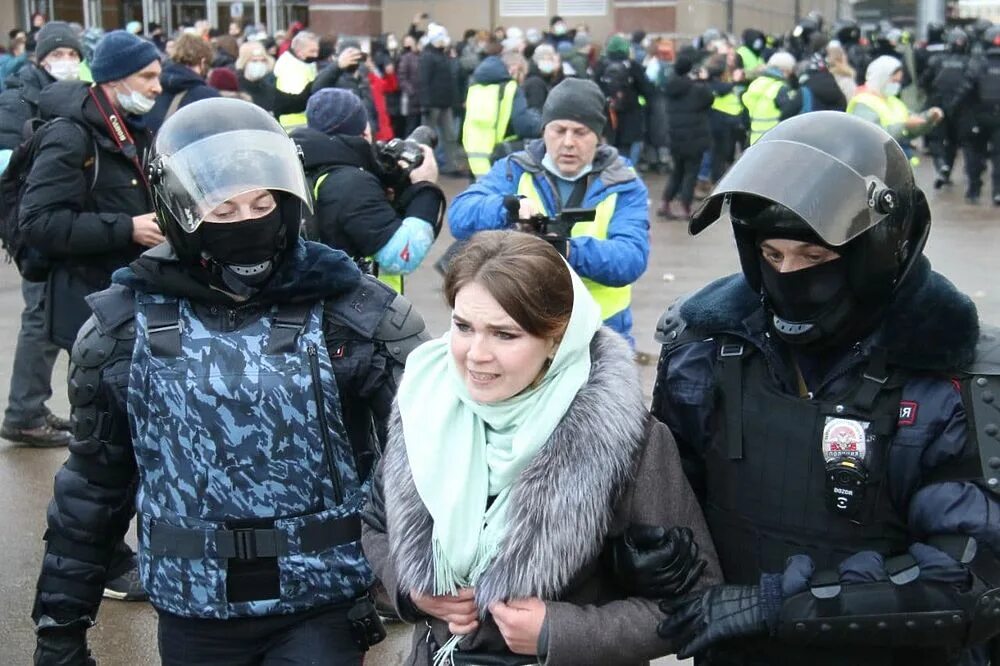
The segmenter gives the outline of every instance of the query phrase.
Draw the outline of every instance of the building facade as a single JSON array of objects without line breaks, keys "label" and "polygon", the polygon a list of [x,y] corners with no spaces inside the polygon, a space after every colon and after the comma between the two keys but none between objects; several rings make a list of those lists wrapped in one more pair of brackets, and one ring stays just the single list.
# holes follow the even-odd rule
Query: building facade
[{"label": "building facade", "polygon": [[599,40],[615,32],[630,32],[641,29],[648,33],[690,38],[710,27],[740,32],[748,26],[774,33],[787,32],[807,11],[818,10],[831,21],[851,10],[848,0],[797,0],[16,0],[20,5],[17,21],[24,26],[33,12],[39,11],[51,18],[111,29],[124,26],[128,21],[156,22],[168,30],[205,18],[218,27],[224,27],[232,20],[265,25],[270,32],[287,27],[293,20],[308,23],[314,32],[363,36],[406,31],[414,15],[425,12],[436,21],[446,26],[455,38],[467,29],[503,26],[547,28],[550,16],[558,14],[574,26],[582,24]]}]

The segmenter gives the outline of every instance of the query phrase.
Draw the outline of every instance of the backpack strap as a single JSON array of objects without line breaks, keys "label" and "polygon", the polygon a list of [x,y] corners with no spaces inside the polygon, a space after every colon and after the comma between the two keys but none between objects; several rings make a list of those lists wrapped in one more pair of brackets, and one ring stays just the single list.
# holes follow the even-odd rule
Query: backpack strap
[{"label": "backpack strap", "polygon": [[164,117],[165,120],[173,115],[177,111],[188,91],[184,90],[174,95]]}]

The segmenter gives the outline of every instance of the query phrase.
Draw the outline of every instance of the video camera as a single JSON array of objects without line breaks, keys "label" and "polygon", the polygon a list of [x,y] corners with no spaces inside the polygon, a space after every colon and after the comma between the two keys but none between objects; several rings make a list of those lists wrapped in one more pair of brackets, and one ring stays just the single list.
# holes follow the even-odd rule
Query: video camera
[{"label": "video camera", "polygon": [[385,186],[394,190],[397,194],[406,188],[409,184],[409,176],[412,171],[422,165],[424,159],[423,144],[434,150],[438,144],[438,133],[432,128],[425,125],[420,125],[406,139],[395,138],[387,142],[376,142],[376,158],[382,172],[382,181]]},{"label": "video camera", "polygon": [[542,214],[537,214],[525,219],[519,218],[520,198],[515,196],[505,197],[504,203],[507,213],[510,226],[520,231],[533,234],[552,244],[559,253],[565,257],[567,253],[567,246],[572,233],[573,226],[578,223],[594,221],[597,209],[568,208],[562,209],[556,216],[552,217]]}]

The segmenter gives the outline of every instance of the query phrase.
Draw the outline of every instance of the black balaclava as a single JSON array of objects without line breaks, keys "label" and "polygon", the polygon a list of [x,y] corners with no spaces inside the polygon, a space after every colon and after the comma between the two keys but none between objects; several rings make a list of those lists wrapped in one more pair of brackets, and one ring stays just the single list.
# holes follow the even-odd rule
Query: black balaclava
[{"label": "black balaclava", "polygon": [[274,273],[287,246],[287,231],[279,198],[279,203],[272,211],[261,217],[226,223],[203,223],[198,230],[201,250],[214,279],[219,281],[216,286],[241,297],[248,298],[256,294]]}]

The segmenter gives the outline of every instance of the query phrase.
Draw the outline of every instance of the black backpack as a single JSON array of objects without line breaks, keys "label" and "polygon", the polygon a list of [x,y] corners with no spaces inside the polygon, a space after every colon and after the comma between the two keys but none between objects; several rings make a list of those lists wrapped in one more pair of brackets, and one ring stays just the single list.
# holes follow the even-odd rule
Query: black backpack
[{"label": "black backpack", "polygon": [[610,61],[600,75],[600,85],[607,98],[611,109],[618,112],[629,111],[638,106],[638,99],[634,87],[634,81],[631,71],[631,63],[627,61]]},{"label": "black backpack", "polygon": [[[27,121],[22,132],[23,142],[12,151],[6,170],[0,176],[0,241],[9,261],[13,261],[22,277],[30,281],[45,281],[52,267],[49,259],[36,249],[25,244],[19,222],[20,205],[39,146],[46,133],[56,122],[65,121],[70,122],[86,134],[89,143],[91,138],[88,130],[70,119],[56,118],[47,122],[37,118]],[[97,153],[94,149],[93,175],[90,179],[89,194],[97,175]],[[90,166],[81,167],[90,170]]]}]

